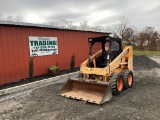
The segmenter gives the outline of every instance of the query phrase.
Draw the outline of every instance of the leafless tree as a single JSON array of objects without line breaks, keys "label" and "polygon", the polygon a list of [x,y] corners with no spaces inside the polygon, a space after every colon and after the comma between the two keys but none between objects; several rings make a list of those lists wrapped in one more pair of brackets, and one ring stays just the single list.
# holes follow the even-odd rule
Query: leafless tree
[{"label": "leafless tree", "polygon": [[20,15],[18,15],[14,17],[14,21],[18,22],[22,22],[23,19],[22,18]]},{"label": "leafless tree", "polygon": [[52,26],[57,27],[57,22],[55,21],[49,21],[49,23],[48,24]]},{"label": "leafless tree", "polygon": [[57,27],[62,28],[67,28],[68,21],[66,20],[61,20],[57,23],[59,23],[59,26]]},{"label": "leafless tree", "polygon": [[54,26],[54,27],[63,28],[71,29],[73,24],[73,23],[74,22],[65,20],[61,20],[59,21],[51,21],[47,24]]},{"label": "leafless tree", "polygon": [[109,33],[114,33],[113,28],[112,30],[112,26],[108,26],[104,28],[104,32],[105,31]]},{"label": "leafless tree", "polygon": [[95,27],[90,27],[90,29],[91,31],[100,32],[105,29],[104,28],[103,26],[97,26]]},{"label": "leafless tree", "polygon": [[160,51],[160,34],[158,34],[157,45],[157,51]]},{"label": "leafless tree", "polygon": [[157,40],[159,39],[159,35],[157,31],[156,32],[154,27],[146,27],[146,31],[148,39],[148,45],[147,43],[148,50],[156,50],[157,48]]},{"label": "leafless tree", "polygon": [[114,25],[113,24],[113,29],[116,34],[123,40],[124,36],[125,29],[128,28],[129,21],[128,20],[128,19],[123,16],[123,17],[120,18],[119,22]]},{"label": "leafless tree", "polygon": [[88,31],[89,29],[88,21],[86,20],[82,20],[80,23],[80,29],[84,31]]},{"label": "leafless tree", "polygon": [[134,38],[134,30],[131,28],[127,28],[124,30],[123,37],[123,38],[126,43],[127,44],[131,44],[131,40],[132,42]]},{"label": "leafless tree", "polygon": [[140,34],[137,35],[137,40],[139,44],[137,45],[139,45],[139,49],[152,50],[157,50],[157,47],[159,44],[158,45],[159,35],[157,31],[156,32],[154,27],[144,27],[146,28],[142,31],[138,33]]},{"label": "leafless tree", "polygon": [[73,30],[80,30],[80,27],[76,25],[72,25],[71,28]]},{"label": "leafless tree", "polygon": [[10,21],[8,22],[14,21],[14,17],[12,15],[8,15],[6,18],[6,21]]},{"label": "leafless tree", "polygon": [[80,26],[76,25],[73,24],[73,21],[63,20],[59,20],[61,21],[51,21],[47,23],[50,25],[58,28],[67,29],[77,30],[90,31],[88,30],[93,31],[100,32],[105,29],[103,28],[105,27],[98,25],[100,26],[91,27],[88,25],[88,21],[86,20],[84,20],[80,22]]},{"label": "leafless tree", "polygon": [[71,29],[73,25],[73,21],[68,21],[68,28]]}]

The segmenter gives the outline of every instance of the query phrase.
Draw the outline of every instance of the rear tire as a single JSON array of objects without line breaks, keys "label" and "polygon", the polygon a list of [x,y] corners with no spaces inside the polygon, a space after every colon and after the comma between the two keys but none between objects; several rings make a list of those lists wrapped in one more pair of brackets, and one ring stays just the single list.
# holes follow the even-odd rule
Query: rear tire
[{"label": "rear tire", "polygon": [[122,92],[124,83],[122,75],[119,73],[113,73],[111,76],[109,82],[110,80],[109,84],[112,90],[112,94],[115,95],[120,94]]},{"label": "rear tire", "polygon": [[133,75],[132,71],[131,71],[127,69],[126,69],[122,72],[122,76],[124,81],[124,85],[123,89],[126,90],[127,88],[131,88],[133,84]]}]

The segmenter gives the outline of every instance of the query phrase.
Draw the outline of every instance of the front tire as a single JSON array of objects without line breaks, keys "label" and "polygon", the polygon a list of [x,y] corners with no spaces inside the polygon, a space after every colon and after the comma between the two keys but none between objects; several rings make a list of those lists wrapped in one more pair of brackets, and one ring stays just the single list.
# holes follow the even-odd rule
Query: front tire
[{"label": "front tire", "polygon": [[111,76],[109,81],[111,82],[109,84],[112,90],[113,95],[115,95],[119,94],[123,91],[123,87],[124,83],[122,75],[119,73],[113,73]]},{"label": "front tire", "polygon": [[133,75],[132,71],[128,70],[130,69],[125,69],[122,73],[122,74],[124,81],[124,88],[122,88],[126,90],[127,88],[131,88],[133,84]]},{"label": "front tire", "polygon": [[78,74],[78,78],[83,78],[83,74],[79,72]]}]

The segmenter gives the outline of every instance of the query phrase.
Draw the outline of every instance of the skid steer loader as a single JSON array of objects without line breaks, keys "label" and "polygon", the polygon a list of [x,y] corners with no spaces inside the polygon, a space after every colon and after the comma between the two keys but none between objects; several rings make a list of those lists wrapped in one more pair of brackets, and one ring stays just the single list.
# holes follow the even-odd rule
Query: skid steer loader
[{"label": "skid steer loader", "polygon": [[[105,102],[110,100],[112,98],[112,94],[116,95],[121,93],[123,89],[131,88],[133,84],[133,61],[132,50],[132,46],[126,46],[123,50],[122,47],[121,40],[122,39],[105,36],[100,36],[102,37],[88,38],[88,41],[90,45],[89,51],[89,55],[88,59],[81,64],[80,69],[81,77],[79,78],[70,78],[63,87],[60,92],[60,95],[65,97],[70,98],[81,100],[88,102],[99,104],[101,104]],[[95,47],[97,43],[101,45],[101,50],[96,53],[92,55],[92,49],[94,44]]]}]

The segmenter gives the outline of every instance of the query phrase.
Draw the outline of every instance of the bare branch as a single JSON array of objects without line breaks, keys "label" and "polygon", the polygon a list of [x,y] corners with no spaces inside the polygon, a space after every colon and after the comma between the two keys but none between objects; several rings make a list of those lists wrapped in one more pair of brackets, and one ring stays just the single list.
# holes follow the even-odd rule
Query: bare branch
[{"label": "bare branch", "polygon": [[80,29],[84,31],[90,30],[89,29],[88,21],[86,20],[84,20],[80,22]]},{"label": "bare branch", "polygon": [[127,28],[129,21],[128,23],[128,18],[127,20],[124,16],[120,18],[119,23],[117,23],[114,25],[113,26],[114,30],[117,35],[123,39],[123,35],[126,28]]},{"label": "bare branch", "polygon": [[19,15],[18,15],[14,17],[14,20],[17,22],[22,22],[22,17]]},{"label": "bare branch", "polygon": [[10,21],[8,22],[14,21],[14,17],[12,15],[8,15],[6,18],[6,21]]}]

